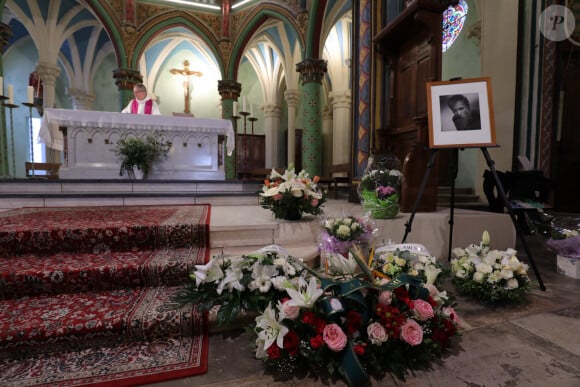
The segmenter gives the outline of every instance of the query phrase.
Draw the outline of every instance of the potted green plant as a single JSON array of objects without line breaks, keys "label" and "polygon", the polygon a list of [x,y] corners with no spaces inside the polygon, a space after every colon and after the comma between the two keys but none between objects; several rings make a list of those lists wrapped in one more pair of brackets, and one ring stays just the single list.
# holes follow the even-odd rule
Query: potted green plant
[{"label": "potted green plant", "polygon": [[119,174],[123,176],[125,171],[130,178],[135,179],[135,168],[143,173],[143,178],[147,178],[153,164],[158,161],[166,158],[171,148],[171,142],[166,142],[161,140],[161,136],[157,133],[150,133],[143,138],[130,135],[124,136],[120,138],[116,145],[112,150],[121,162]]}]

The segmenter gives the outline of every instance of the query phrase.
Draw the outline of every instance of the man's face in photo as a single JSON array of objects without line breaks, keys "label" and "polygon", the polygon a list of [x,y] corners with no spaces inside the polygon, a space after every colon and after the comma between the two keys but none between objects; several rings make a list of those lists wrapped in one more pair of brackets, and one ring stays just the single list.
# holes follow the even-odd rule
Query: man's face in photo
[{"label": "man's face in photo", "polygon": [[451,108],[453,115],[453,121],[455,124],[457,130],[465,130],[467,127],[470,113],[469,109],[463,101],[460,100],[455,102]]}]

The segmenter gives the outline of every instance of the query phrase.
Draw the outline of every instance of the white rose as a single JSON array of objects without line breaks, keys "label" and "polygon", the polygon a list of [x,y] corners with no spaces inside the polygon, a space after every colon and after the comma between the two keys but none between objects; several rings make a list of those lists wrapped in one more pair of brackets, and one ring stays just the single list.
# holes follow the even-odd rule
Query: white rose
[{"label": "white rose", "polygon": [[459,278],[464,279],[467,277],[467,271],[463,269],[460,269],[455,272],[455,276]]},{"label": "white rose", "polygon": [[473,276],[473,280],[476,282],[481,283],[483,282],[485,278],[485,274],[482,272],[479,271],[475,272]]},{"label": "white rose", "polygon": [[509,269],[503,269],[500,271],[500,275],[502,279],[508,279],[513,278],[513,271]]},{"label": "white rose", "polygon": [[485,273],[487,274],[492,273],[493,269],[491,265],[483,263],[481,263],[476,265],[476,270],[479,272]]},{"label": "white rose", "polygon": [[519,287],[519,284],[516,278],[511,278],[506,282],[505,289],[515,289]]},{"label": "white rose", "polygon": [[340,237],[345,238],[349,236],[350,234],[350,230],[349,226],[343,225],[342,225],[338,227],[337,231],[337,235]]}]

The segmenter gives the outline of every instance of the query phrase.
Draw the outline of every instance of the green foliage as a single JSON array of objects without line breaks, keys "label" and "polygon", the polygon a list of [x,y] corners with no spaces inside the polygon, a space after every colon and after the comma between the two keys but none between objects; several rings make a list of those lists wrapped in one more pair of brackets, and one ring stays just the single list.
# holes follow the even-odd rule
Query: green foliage
[{"label": "green foliage", "polygon": [[156,132],[147,135],[144,139],[139,137],[131,136],[125,136],[120,139],[113,150],[112,150],[121,162],[119,174],[123,176],[125,172],[132,178],[135,178],[134,167],[142,171],[145,179],[149,175],[151,168],[154,163],[167,157],[172,146],[170,142],[163,142],[160,135]]}]

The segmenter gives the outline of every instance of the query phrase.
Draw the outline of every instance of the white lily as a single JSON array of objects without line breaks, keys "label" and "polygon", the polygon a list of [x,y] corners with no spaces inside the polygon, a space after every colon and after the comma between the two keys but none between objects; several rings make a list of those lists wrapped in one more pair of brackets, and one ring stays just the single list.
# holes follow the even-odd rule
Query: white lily
[{"label": "white lily", "polygon": [[258,335],[258,340],[263,346],[264,351],[267,350],[275,341],[279,348],[283,348],[283,338],[288,333],[289,329],[278,321],[276,313],[271,304],[269,303],[263,314],[256,318],[256,331]]},{"label": "white lily", "polygon": [[311,277],[309,283],[306,283],[306,281],[302,276],[298,280],[298,290],[294,289],[291,287],[286,288],[287,293],[292,298],[288,302],[292,305],[311,309],[318,298],[322,296],[323,290],[319,288],[317,281],[315,277]]},{"label": "white lily", "polygon": [[433,265],[427,265],[424,267],[424,271],[426,278],[426,284],[430,285],[434,284],[438,276],[442,271],[442,270]]},{"label": "white lily", "polygon": [[211,259],[207,264],[203,265],[195,265],[196,271],[189,277],[196,280],[196,285],[198,288],[200,284],[204,282],[213,282],[219,280],[225,276],[221,268],[220,263],[218,259]]}]

